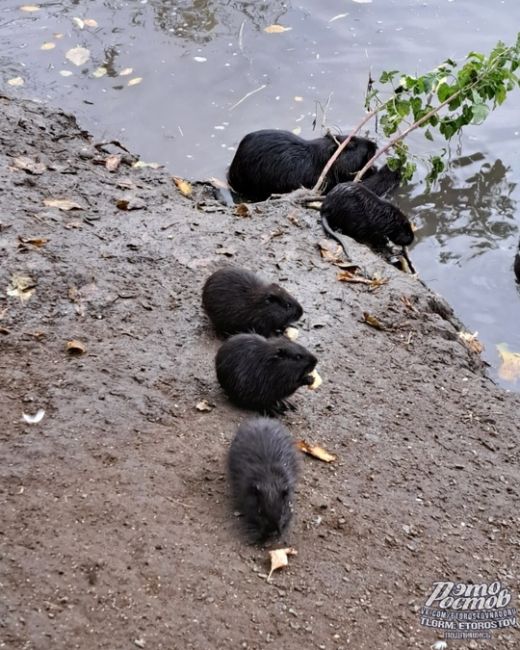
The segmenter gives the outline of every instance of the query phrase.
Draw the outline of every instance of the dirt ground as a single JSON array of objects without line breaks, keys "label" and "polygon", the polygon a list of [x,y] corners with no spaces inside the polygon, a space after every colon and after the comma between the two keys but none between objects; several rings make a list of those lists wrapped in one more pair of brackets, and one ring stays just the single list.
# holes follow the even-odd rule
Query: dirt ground
[{"label": "dirt ground", "polygon": [[[262,204],[244,218],[201,198],[198,204],[180,194],[165,171],[131,168],[132,157],[112,145],[100,148],[67,116],[32,103],[0,98],[0,457],[0,647],[12,649],[284,649],[368,650],[429,648],[440,634],[419,624],[419,612],[436,581],[502,582],[518,600],[520,583],[518,396],[503,392],[485,377],[481,362],[457,339],[460,326],[448,306],[413,277],[396,270],[354,242],[351,255],[369,274],[382,273],[389,282],[376,290],[336,281],[337,268],[321,257],[316,243],[323,238],[315,213]],[[230,504],[225,472],[225,453],[238,424],[250,415],[229,405],[217,384],[213,364],[218,345],[200,308],[201,285],[211,270],[229,262],[255,269],[293,291],[305,308],[299,340],[317,354],[324,384],[315,392],[302,389],[293,397],[298,409],[282,419],[296,438],[322,445],[339,457],[330,465],[304,456],[292,527],[285,540],[299,553],[267,583],[267,550],[243,543]],[[518,631],[494,632],[492,641],[450,641],[449,648],[519,648]],[[14,274],[31,277],[28,300],[6,294]],[[43,204],[49,198],[70,199],[82,208],[68,211]],[[376,316],[389,327],[381,332],[362,322],[363,311]],[[103,166],[109,152],[125,155],[116,172]],[[66,342],[79,339],[87,349],[81,356],[66,352]],[[20,155],[41,161],[46,169],[23,170]],[[25,423],[22,413],[33,414],[45,408],[41,423]],[[200,413],[195,405],[207,399],[213,410]]]}]

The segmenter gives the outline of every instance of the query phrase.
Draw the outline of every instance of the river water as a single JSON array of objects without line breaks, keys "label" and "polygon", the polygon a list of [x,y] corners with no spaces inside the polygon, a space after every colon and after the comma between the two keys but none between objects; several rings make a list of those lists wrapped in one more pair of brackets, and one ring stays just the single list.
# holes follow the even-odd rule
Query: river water
[{"label": "river water", "polygon": [[[224,177],[235,147],[244,133],[261,128],[283,128],[311,138],[317,112],[319,130],[325,105],[327,126],[346,132],[361,119],[369,70],[377,80],[382,70],[397,69],[411,74],[426,72],[448,57],[461,61],[470,50],[488,52],[499,39],[512,44],[520,27],[519,0],[436,0],[428,2],[397,0],[310,0],[297,2],[221,0],[81,0],[32,2],[0,0],[0,82],[5,92],[58,105],[70,111],[98,138],[118,139],[145,160],[164,164],[176,175],[193,178]],[[520,384],[500,378],[497,344],[504,343],[520,353],[520,292],[512,271],[520,220],[516,210],[520,192],[520,90],[516,90],[482,125],[467,128],[463,136],[450,146],[451,170],[433,189],[426,189],[422,164],[412,182],[400,190],[395,200],[420,228],[410,256],[425,282],[448,299],[467,326],[485,345],[484,357],[491,365],[491,376],[505,387],[520,391]],[[442,147],[441,141],[425,144],[419,135],[407,140],[413,152],[422,153]],[[66,59],[66,53],[79,46],[88,50],[89,60],[78,66]],[[290,29],[277,34],[263,31],[274,23]]]}]

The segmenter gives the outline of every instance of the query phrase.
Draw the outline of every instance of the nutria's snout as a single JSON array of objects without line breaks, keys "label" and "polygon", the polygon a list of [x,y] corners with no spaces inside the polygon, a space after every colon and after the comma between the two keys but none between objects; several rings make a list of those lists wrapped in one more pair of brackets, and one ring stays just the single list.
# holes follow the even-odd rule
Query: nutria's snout
[{"label": "nutria's snout", "polygon": [[309,362],[303,372],[300,380],[302,386],[306,385],[310,385],[314,382],[314,378],[312,374],[317,364],[317,360],[312,354]]}]

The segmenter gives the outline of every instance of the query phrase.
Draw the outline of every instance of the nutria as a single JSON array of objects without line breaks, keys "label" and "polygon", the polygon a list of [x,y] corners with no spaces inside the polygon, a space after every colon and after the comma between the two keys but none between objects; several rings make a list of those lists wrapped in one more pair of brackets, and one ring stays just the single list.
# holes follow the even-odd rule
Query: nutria
[{"label": "nutria", "polygon": [[[261,130],[247,134],[240,142],[228,172],[228,181],[232,189],[244,198],[251,201],[261,201],[266,199],[272,194],[281,194],[302,188],[312,188],[316,183],[325,165],[340,144],[348,136],[333,136],[329,134],[323,137],[311,140],[305,140],[290,132],[273,130]],[[325,192],[341,182],[352,180],[355,173],[367,163],[376,151],[376,144],[368,139],[355,136],[333,166],[326,179]]]},{"label": "nutria", "polygon": [[241,424],[231,444],[228,457],[228,471],[235,507],[243,517],[245,531],[252,541],[262,542],[270,537],[282,535],[290,522],[292,515],[292,502],[298,471],[298,461],[293,440],[286,428],[276,420],[269,418],[253,418]]},{"label": "nutria", "polygon": [[520,241],[519,243],[519,247],[515,257],[514,266],[514,270],[516,277],[517,281],[520,282]]},{"label": "nutria", "polygon": [[317,362],[317,358],[302,346],[283,337],[279,337],[267,339],[257,334],[238,334],[226,340],[216,354],[216,370],[218,381],[232,402],[240,407],[270,415],[283,412],[293,406],[284,401],[301,386],[311,386],[314,380],[312,374]]},{"label": "nutria", "polygon": [[204,308],[219,335],[225,336],[241,332],[255,332],[265,337],[283,333],[287,326],[296,321],[302,316],[303,310],[299,302],[279,285],[265,282],[248,270],[235,267],[226,267],[218,270],[207,279],[203,288],[202,300]]},{"label": "nutria", "polygon": [[325,197],[320,210],[322,217],[331,229],[347,235],[360,242],[367,243],[377,247],[384,246],[389,238],[396,245],[405,246],[410,245],[414,238],[413,230],[408,219],[401,210],[388,201],[379,197],[362,183],[349,183],[340,183]]},{"label": "nutria", "polygon": [[386,163],[381,168],[377,169],[374,167],[369,170],[372,173],[365,174],[361,180],[364,186],[371,190],[375,194],[380,197],[384,197],[393,192],[399,186],[401,179],[401,174],[399,169],[391,170]]}]

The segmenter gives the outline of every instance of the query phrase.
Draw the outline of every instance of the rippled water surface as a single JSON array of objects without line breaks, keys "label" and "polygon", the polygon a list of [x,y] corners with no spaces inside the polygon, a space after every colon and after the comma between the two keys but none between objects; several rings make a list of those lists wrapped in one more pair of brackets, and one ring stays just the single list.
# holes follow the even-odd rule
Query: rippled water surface
[{"label": "rippled water surface", "polygon": [[[436,0],[431,2],[379,0],[371,2],[309,0],[305,2],[206,0],[72,0],[35,2],[36,11],[22,11],[23,0],[0,1],[0,80],[5,91],[70,109],[97,138],[117,138],[147,161],[163,162],[173,173],[194,178],[223,177],[237,143],[246,132],[260,128],[301,129],[302,136],[312,136],[317,107],[327,105],[327,125],[346,131],[361,118],[369,69],[376,79],[384,68],[413,73],[427,71],[449,56],[460,60],[469,50],[488,51],[499,39],[512,44],[520,27],[520,3],[516,0]],[[492,375],[508,388],[519,390],[520,385],[499,379],[496,343],[507,343],[511,350],[520,351],[520,293],[512,269],[520,221],[517,211],[520,174],[520,94],[517,89],[483,125],[469,128],[451,147],[452,167],[438,185],[427,192],[423,182],[424,169],[419,169],[413,183],[400,190],[396,200],[420,227],[411,257],[428,285],[446,296],[471,331],[477,330],[486,347],[484,357],[493,365]],[[77,67],[64,56],[77,45],[89,50],[90,60]],[[263,28],[275,23],[292,28],[282,33],[266,33]],[[419,137],[408,141],[416,152],[427,151]],[[22,86],[7,86],[8,79],[22,78]]]}]

